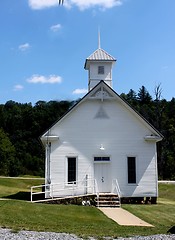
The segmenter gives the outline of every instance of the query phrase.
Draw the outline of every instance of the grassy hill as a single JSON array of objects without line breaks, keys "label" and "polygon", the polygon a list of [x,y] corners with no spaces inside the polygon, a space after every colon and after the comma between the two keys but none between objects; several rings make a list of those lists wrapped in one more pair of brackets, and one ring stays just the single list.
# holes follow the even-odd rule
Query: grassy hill
[{"label": "grassy hill", "polygon": [[70,205],[43,204],[33,203],[30,202],[30,187],[33,185],[38,185],[43,183],[43,180],[35,178],[36,179],[12,179],[0,178],[0,227],[5,227],[10,228],[16,231],[23,229],[28,230],[45,231],[49,231],[71,233],[84,237],[91,236],[101,238],[105,236],[114,237],[140,235],[150,235],[154,234],[167,233],[167,230],[175,224],[175,185],[167,184],[159,184],[159,193],[160,197],[157,205],[122,205],[122,207],[128,210],[144,220],[154,225],[154,228],[146,227],[132,227],[120,226],[110,219],[109,219],[100,211],[94,207],[89,207]]}]

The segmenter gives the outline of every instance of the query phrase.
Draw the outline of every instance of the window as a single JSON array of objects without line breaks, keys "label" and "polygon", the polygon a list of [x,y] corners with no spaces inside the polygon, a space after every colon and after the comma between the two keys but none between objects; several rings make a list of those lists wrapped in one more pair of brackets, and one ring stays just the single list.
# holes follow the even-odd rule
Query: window
[{"label": "window", "polygon": [[133,184],[136,183],[136,157],[129,157],[127,158],[128,166],[128,183],[132,184],[133,182]]},{"label": "window", "polygon": [[67,179],[69,184],[70,184],[74,182],[76,182],[76,157],[68,157],[67,162],[68,160],[68,179]]},{"label": "window", "polygon": [[104,74],[104,66],[98,66],[98,74]]},{"label": "window", "polygon": [[110,157],[106,156],[100,157],[99,155],[98,157],[94,157],[94,161],[110,161]]}]

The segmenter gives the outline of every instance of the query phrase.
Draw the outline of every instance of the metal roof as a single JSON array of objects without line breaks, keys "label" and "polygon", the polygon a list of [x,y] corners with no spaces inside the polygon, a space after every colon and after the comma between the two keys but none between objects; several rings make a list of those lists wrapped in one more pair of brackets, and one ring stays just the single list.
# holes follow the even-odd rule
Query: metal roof
[{"label": "metal roof", "polygon": [[99,48],[91,54],[86,60],[103,60],[116,61],[116,59],[109,54],[107,52],[100,48]]},{"label": "metal roof", "polygon": [[86,60],[85,65],[85,69],[87,69],[87,63],[90,61],[113,61],[113,62],[117,60],[115,58],[109,54],[104,50],[100,48],[99,48],[91,54]]}]

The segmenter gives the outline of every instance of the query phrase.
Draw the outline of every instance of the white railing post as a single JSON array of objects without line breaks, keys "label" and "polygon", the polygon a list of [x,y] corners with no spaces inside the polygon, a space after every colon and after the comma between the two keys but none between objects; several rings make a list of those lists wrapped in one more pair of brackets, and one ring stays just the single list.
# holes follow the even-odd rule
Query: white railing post
[{"label": "white railing post", "polygon": [[53,198],[53,184],[51,184],[51,188],[52,200]]},{"label": "white railing post", "polygon": [[94,179],[94,187],[95,193],[97,197],[97,207],[99,207],[99,194],[98,185],[96,179]]},{"label": "white railing post", "polygon": [[73,197],[75,193],[75,189],[74,186],[75,182],[73,182]]},{"label": "white railing post", "polygon": [[85,180],[85,194],[89,193],[88,192],[88,175],[86,175]]},{"label": "white railing post", "polygon": [[[117,194],[119,198],[120,206],[121,204],[121,193],[119,185],[117,179],[114,179],[112,183],[113,187],[112,185],[113,189],[113,193],[116,189]],[[114,184],[113,185],[113,183],[114,183]]]}]

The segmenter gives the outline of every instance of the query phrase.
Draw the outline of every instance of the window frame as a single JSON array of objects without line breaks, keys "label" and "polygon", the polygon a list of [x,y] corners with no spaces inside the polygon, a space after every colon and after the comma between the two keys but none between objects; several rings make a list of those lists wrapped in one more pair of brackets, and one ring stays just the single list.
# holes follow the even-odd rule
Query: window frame
[{"label": "window frame", "polygon": [[[110,163],[111,161],[111,157],[108,155],[104,156],[106,155],[95,155],[93,158],[94,163]],[[96,161],[95,159],[96,157]]]},{"label": "window frame", "polygon": [[98,75],[104,75],[105,71],[105,69],[104,65],[99,65],[98,68]]},{"label": "window frame", "polygon": [[[137,160],[136,156],[127,156],[127,183],[130,185],[136,185],[137,183]],[[134,162],[129,162],[129,161],[133,160],[132,161],[134,160]]]},{"label": "window frame", "polygon": [[[66,184],[68,185],[77,184],[77,164],[78,160],[77,162],[78,158],[75,156],[67,156],[66,159],[66,167],[67,165],[66,170]],[[69,180],[70,176],[69,177],[70,172],[69,165],[69,161],[72,161],[69,159],[75,159],[74,168],[74,180],[71,181]]]}]

